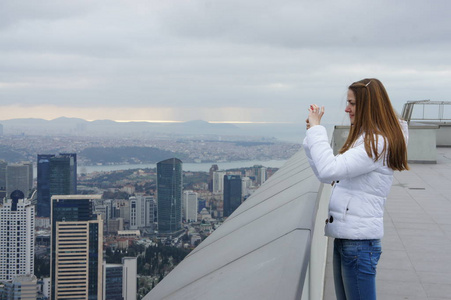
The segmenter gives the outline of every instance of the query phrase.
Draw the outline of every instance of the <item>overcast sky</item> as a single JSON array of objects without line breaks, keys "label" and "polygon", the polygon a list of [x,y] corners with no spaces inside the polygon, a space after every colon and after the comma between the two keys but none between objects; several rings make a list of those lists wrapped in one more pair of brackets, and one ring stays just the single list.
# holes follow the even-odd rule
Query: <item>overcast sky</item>
[{"label": "overcast sky", "polygon": [[186,121],[191,120],[257,122],[304,122],[309,103],[326,105],[325,121],[331,123],[345,122],[345,97],[348,84],[366,77],[377,77],[385,84],[395,108],[400,112],[405,101],[424,99],[451,101],[451,1],[390,0],[364,1],[318,0],[191,0],[38,0],[0,0],[0,120],[28,117],[52,119],[62,116],[88,119]]}]

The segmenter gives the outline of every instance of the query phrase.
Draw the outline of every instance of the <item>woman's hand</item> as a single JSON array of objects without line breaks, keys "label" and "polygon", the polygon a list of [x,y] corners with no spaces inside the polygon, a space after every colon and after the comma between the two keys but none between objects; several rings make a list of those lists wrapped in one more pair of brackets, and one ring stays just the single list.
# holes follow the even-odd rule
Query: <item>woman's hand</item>
[{"label": "woman's hand", "polygon": [[307,119],[306,121],[307,125],[307,129],[309,129],[311,127],[318,125],[320,125],[321,119],[324,114],[324,106],[321,107],[321,108],[315,104],[312,104],[308,110],[309,110],[309,114]]}]

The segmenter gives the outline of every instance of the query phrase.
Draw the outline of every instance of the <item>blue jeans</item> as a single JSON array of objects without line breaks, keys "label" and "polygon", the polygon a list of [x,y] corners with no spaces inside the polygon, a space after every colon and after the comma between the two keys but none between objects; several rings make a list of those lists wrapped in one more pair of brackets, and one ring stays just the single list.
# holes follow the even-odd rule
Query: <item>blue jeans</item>
[{"label": "blue jeans", "polygon": [[358,240],[334,239],[334,246],[333,264],[335,289],[337,300],[376,300],[376,267],[381,254],[381,244],[380,240]]}]

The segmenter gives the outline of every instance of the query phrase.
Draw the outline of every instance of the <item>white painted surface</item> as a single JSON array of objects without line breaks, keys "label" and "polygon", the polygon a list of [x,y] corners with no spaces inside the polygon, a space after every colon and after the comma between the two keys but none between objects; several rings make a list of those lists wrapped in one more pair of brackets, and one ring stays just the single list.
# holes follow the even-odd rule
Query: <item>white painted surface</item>
[{"label": "white painted surface", "polygon": [[[281,299],[300,299],[302,294],[310,258],[310,250],[318,203],[318,194],[320,184],[311,170],[302,149],[296,154],[275,174],[271,177],[227,219],[228,220],[195,249],[168,275],[144,299]],[[325,244],[323,240],[322,261],[319,265],[324,267]],[[317,270],[321,277],[319,281],[322,287],[322,272]],[[322,233],[322,225],[318,232]]]}]

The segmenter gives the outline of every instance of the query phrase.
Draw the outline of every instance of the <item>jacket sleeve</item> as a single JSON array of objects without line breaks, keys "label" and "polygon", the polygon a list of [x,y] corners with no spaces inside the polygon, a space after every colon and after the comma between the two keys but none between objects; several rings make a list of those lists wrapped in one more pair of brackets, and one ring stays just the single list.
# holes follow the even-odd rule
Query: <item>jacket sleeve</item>
[{"label": "jacket sleeve", "polygon": [[[334,156],[333,151],[329,143],[326,130],[323,126],[317,125],[307,130],[306,138],[306,142],[312,162],[316,169],[315,173],[320,181],[327,182],[353,178],[370,172],[378,168],[383,162],[383,158],[375,162],[373,158],[369,157],[365,150],[363,143],[352,148],[340,155]],[[378,149],[382,149],[384,145],[385,141],[381,136],[378,140]]]},{"label": "jacket sleeve", "polygon": [[319,176],[317,169],[312,159],[309,146],[307,141],[307,137],[305,137],[303,143],[303,147],[309,163],[315,175],[321,182],[326,183],[331,183],[331,181],[322,181]]}]

